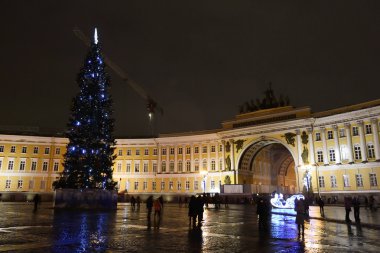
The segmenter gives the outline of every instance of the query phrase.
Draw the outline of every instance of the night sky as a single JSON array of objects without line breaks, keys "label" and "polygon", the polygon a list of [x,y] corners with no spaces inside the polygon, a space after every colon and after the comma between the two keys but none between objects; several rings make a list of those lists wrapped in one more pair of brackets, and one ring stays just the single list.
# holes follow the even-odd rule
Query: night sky
[{"label": "night sky", "polygon": [[[233,118],[239,111],[238,106],[247,100],[261,98],[270,80],[276,95],[288,95],[293,106],[309,106],[316,112],[380,98],[380,1],[335,1],[331,0],[323,1],[218,0],[212,1],[155,0],[91,1],[3,0],[0,9],[0,44],[1,126],[36,126],[58,132],[66,128],[72,98],[78,91],[76,79],[88,50],[72,31],[77,26],[88,36],[92,36],[93,28],[97,26],[103,53],[129,73],[130,78],[141,85],[164,108],[164,115],[157,118],[155,133],[170,133],[217,129],[221,127],[221,122]],[[145,101],[112,71],[108,69],[111,79],[111,92],[114,101],[115,135],[119,137],[145,136],[150,134]]]}]

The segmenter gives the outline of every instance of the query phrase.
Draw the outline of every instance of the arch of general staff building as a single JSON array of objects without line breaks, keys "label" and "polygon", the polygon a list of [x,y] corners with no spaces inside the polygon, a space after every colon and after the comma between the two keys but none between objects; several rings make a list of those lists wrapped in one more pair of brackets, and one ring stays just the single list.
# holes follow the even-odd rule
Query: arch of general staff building
[{"label": "arch of general staff building", "polygon": [[[237,115],[235,119],[223,122],[222,129],[193,133],[162,135],[157,138],[137,139],[117,139],[115,152],[117,156],[114,166],[114,178],[118,183],[120,196],[141,195],[163,195],[169,200],[177,196],[187,196],[203,192],[247,196],[254,194],[278,192],[285,194],[291,194],[301,192],[315,196],[320,195],[330,201],[335,199],[342,200],[344,195],[379,196],[378,178],[380,173],[380,152],[379,135],[380,99],[360,104],[312,114],[309,107],[297,108],[287,106],[261,110]],[[68,140],[64,138],[23,135],[1,134],[0,139],[0,189],[3,201],[29,199],[37,192],[47,199],[51,198],[54,191],[52,184],[63,170],[62,163]]]}]

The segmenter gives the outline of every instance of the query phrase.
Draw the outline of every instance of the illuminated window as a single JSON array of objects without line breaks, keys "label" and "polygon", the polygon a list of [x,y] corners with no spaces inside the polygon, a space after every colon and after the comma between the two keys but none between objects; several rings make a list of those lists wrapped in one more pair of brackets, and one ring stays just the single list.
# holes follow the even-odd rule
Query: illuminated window
[{"label": "illuminated window", "polygon": [[143,183],[143,190],[147,190],[148,186],[148,184],[145,180]]},{"label": "illuminated window", "polygon": [[128,163],[126,165],[126,172],[130,173],[131,171],[131,165],[132,164]]},{"label": "illuminated window", "polygon": [[14,161],[13,160],[9,160],[11,161],[8,161],[8,170],[13,170],[14,165]]},{"label": "illuminated window", "polygon": [[164,172],[166,172],[166,161],[162,161],[161,171]]},{"label": "illuminated window", "polygon": [[153,172],[156,173],[157,171],[157,163],[153,163]]},{"label": "illuminated window", "polygon": [[350,187],[349,179],[349,175],[343,175],[343,179],[344,187]]},{"label": "illuminated window", "polygon": [[211,189],[215,189],[215,182],[213,179],[210,183],[210,187]]},{"label": "illuminated window", "polygon": [[216,170],[216,167],[215,160],[212,160],[211,163],[211,170],[214,171]]},{"label": "illuminated window", "polygon": [[123,163],[119,162],[117,164],[117,172],[121,172],[122,168],[122,164]]},{"label": "illuminated window", "polygon": [[55,154],[58,155],[60,154],[60,148],[56,148],[56,150]]},{"label": "illuminated window", "polygon": [[183,170],[183,164],[181,160],[179,161],[178,162],[178,172],[182,172]]},{"label": "illuminated window", "polygon": [[174,161],[170,161],[169,168],[169,170],[172,174],[174,171]]},{"label": "illuminated window", "polygon": [[325,186],[324,176],[319,176],[319,186],[320,188],[324,188]]},{"label": "illuminated window", "polygon": [[175,151],[175,150],[172,146],[170,149],[170,155],[174,155]]},{"label": "illuminated window", "polygon": [[58,171],[59,167],[59,162],[54,162],[53,169],[54,171]]},{"label": "illuminated window", "polygon": [[37,167],[37,161],[36,160],[32,160],[31,165],[31,171],[36,171]]},{"label": "illuminated window", "polygon": [[166,153],[166,148],[162,148],[161,153],[162,155],[166,155],[167,151]]},{"label": "illuminated window", "polygon": [[183,152],[183,151],[182,147],[179,147],[178,150],[178,154],[182,154]]},{"label": "illuminated window", "polygon": [[191,171],[191,163],[188,159],[186,162],[186,171],[189,172]]},{"label": "illuminated window", "polygon": [[123,154],[122,149],[119,149],[118,152],[118,156],[122,156]]},{"label": "illuminated window", "polygon": [[191,148],[190,147],[186,147],[186,154],[190,154],[191,152]]},{"label": "illuminated window", "polygon": [[353,136],[358,136],[359,134],[358,128],[359,127],[355,126],[353,127],[352,128]]},{"label": "illuminated window", "polygon": [[140,171],[139,166],[140,164],[139,163],[135,163],[135,168],[134,172],[137,173],[141,172]]},{"label": "illuminated window", "polygon": [[157,148],[154,148],[153,151],[153,155],[157,156],[158,152]]},{"label": "illuminated window", "polygon": [[372,134],[372,126],[370,125],[365,125],[366,134]]},{"label": "illuminated window", "polygon": [[335,160],[336,162],[335,154],[335,150],[334,149],[330,149],[329,152],[330,161],[334,162]]},{"label": "illuminated window", "polygon": [[152,190],[155,191],[156,189],[156,182],[152,182]]},{"label": "illuminated window", "polygon": [[367,145],[368,151],[368,158],[375,158],[375,154],[374,145],[370,143]]},{"label": "illuminated window", "polygon": [[131,156],[131,149],[127,149],[127,153],[126,154],[127,156]]},{"label": "illuminated window", "polygon": [[340,145],[341,155],[341,156],[343,160],[347,160],[348,158],[348,149],[346,145]]},{"label": "illuminated window", "polygon": [[355,159],[358,160],[362,159],[361,153],[361,149],[359,145],[355,145],[354,147],[354,151]]},{"label": "illuminated window", "polygon": [[161,184],[161,190],[165,190],[165,182],[162,181]]},{"label": "illuminated window", "polygon": [[182,186],[181,182],[177,182],[177,189],[179,192],[182,188]]},{"label": "illuminated window", "polygon": [[332,131],[328,131],[327,134],[328,139],[333,139],[333,132]]},{"label": "illuminated window", "polygon": [[370,186],[372,187],[376,187],[378,186],[376,174],[375,173],[371,173],[369,174],[370,180]]},{"label": "illuminated window", "polygon": [[10,151],[11,153],[15,153],[16,151],[16,147],[15,146],[11,146],[11,150]]},{"label": "illuminated window", "polygon": [[8,189],[10,189],[11,185],[11,180],[6,180],[5,188]]},{"label": "illuminated window", "polygon": [[44,154],[49,154],[50,152],[50,148],[49,147],[45,147]]},{"label": "illuminated window", "polygon": [[0,145],[0,152],[4,152],[4,145]]},{"label": "illuminated window", "polygon": [[27,147],[23,146],[25,147],[22,147],[22,153],[25,153],[23,154],[27,153]]},{"label": "illuminated window", "polygon": [[173,190],[173,181],[170,181],[169,184],[169,190]]},{"label": "illuminated window", "polygon": [[356,176],[356,186],[359,187],[363,187],[363,182],[362,175],[360,174],[356,174],[355,178]]},{"label": "illuminated window", "polygon": [[34,147],[33,149],[33,153],[36,154],[38,154],[39,150],[39,148],[38,147]]},{"label": "illuminated window", "polygon": [[205,158],[202,163],[202,167],[203,169],[207,169],[207,161]]},{"label": "illuminated window", "polygon": [[26,161],[22,160],[21,162],[20,160],[20,165],[19,170],[21,171],[25,171],[25,169]]},{"label": "illuminated window", "polygon": [[17,187],[18,189],[22,189],[23,187],[23,180],[18,180],[18,183]]},{"label": "illuminated window", "polygon": [[323,152],[320,150],[318,150],[317,153],[317,161],[319,162],[323,162]]},{"label": "illuminated window", "polygon": [[194,166],[194,170],[197,171],[199,171],[199,161],[197,160],[195,160]]},{"label": "illuminated window", "polygon": [[145,149],[144,151],[144,155],[147,155],[145,156],[149,155],[149,149]]},{"label": "illuminated window", "polygon": [[321,141],[321,136],[319,132],[317,132],[316,135],[316,141]]},{"label": "illuminated window", "polygon": [[340,129],[339,130],[339,137],[341,138],[345,137],[345,130],[346,129],[342,128]]},{"label": "illuminated window", "polygon": [[219,152],[222,152],[223,150],[223,145],[219,145]]},{"label": "illuminated window", "polygon": [[199,147],[195,147],[194,149],[194,153],[197,154],[199,153]]},{"label": "illuminated window", "polygon": [[48,169],[48,163],[49,162],[45,161],[43,163],[43,168],[42,169],[43,171],[47,171]]},{"label": "illuminated window", "polygon": [[336,176],[335,175],[331,175],[330,178],[331,184],[331,188],[336,188],[337,187],[337,183]]},{"label": "illuminated window", "polygon": [[194,181],[194,189],[195,191],[199,189],[199,185],[198,181]]},{"label": "illuminated window", "polygon": [[203,146],[202,149],[202,153],[207,153],[207,146]]},{"label": "illuminated window", "polygon": [[188,181],[185,182],[185,187],[186,191],[189,191],[190,187],[190,182]]},{"label": "illuminated window", "polygon": [[134,190],[136,190],[137,191],[139,187],[139,182],[135,181],[134,184]]},{"label": "illuminated window", "polygon": [[140,149],[136,149],[135,152],[136,155],[140,155]]},{"label": "illuminated window", "polygon": [[144,162],[143,166],[143,170],[146,174],[148,171],[148,163],[146,162]]},{"label": "illuminated window", "polygon": [[214,145],[212,145],[211,148],[211,152],[215,152],[216,149]]}]

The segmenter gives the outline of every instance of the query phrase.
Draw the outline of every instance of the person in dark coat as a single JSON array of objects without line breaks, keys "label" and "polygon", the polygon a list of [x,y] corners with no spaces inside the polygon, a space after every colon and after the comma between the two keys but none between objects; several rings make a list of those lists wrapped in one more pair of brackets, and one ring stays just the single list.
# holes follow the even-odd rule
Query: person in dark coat
[{"label": "person in dark coat", "polygon": [[151,216],[153,205],[153,196],[151,196],[153,195],[149,196],[146,202],[147,212],[147,223],[148,223],[147,225],[149,230],[151,227]]},{"label": "person in dark coat", "polygon": [[198,226],[201,226],[203,220],[204,204],[204,200],[202,196],[198,196],[196,199],[196,206],[198,221]]},{"label": "person in dark coat", "polygon": [[360,203],[359,198],[355,197],[354,196],[352,203],[354,210],[354,217],[356,222],[360,222]]},{"label": "person in dark coat", "polygon": [[352,198],[350,197],[345,197],[344,201],[346,214],[345,217],[345,221],[347,222],[351,222],[349,215],[351,211],[352,203]]},{"label": "person in dark coat", "polygon": [[32,211],[36,212],[38,208],[38,206],[40,203],[40,196],[39,194],[35,194],[34,199],[33,197],[34,206],[34,210]]},{"label": "person in dark coat", "polygon": [[188,205],[188,211],[189,223],[189,227],[190,227],[192,223],[194,229],[195,225],[196,226],[197,208],[197,201],[194,195],[192,197],[191,195],[190,201]]},{"label": "person in dark coat", "polygon": [[324,216],[324,200],[323,202],[322,198],[319,197],[318,200],[318,204],[320,208],[320,213],[323,218]]}]

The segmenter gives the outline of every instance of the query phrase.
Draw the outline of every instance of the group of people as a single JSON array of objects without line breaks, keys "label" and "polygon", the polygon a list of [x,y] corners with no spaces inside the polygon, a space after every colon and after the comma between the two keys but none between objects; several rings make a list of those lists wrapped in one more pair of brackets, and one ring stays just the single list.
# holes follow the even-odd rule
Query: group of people
[{"label": "group of people", "polygon": [[152,226],[151,219],[152,210],[154,210],[154,227],[155,229],[159,229],[161,221],[163,206],[164,202],[163,201],[163,197],[161,196],[158,198],[154,200],[152,195],[148,197],[147,201],[146,199],[147,215],[147,225],[148,229],[151,229],[151,224]]},{"label": "group of people", "polygon": [[188,206],[188,207],[189,227],[193,226],[193,228],[195,228],[197,224],[197,220],[198,222],[198,227],[202,226],[204,207],[204,200],[202,196],[195,197],[194,195],[190,197],[190,200]]},{"label": "group of people", "polygon": [[345,213],[345,221],[347,222],[351,222],[350,215],[350,213],[353,206],[354,212],[354,217],[356,222],[360,222],[360,201],[358,197],[350,198],[352,197],[345,197],[344,202],[346,215]]},{"label": "group of people", "polygon": [[134,196],[132,196],[130,200],[131,206],[133,211],[134,210],[136,209],[136,204],[137,206],[138,211],[140,208],[141,200],[139,196],[138,195],[135,199]]}]

